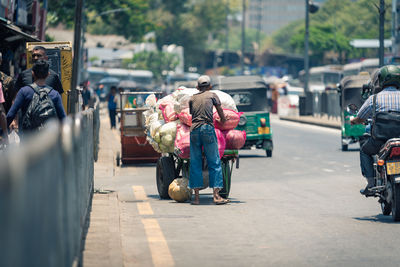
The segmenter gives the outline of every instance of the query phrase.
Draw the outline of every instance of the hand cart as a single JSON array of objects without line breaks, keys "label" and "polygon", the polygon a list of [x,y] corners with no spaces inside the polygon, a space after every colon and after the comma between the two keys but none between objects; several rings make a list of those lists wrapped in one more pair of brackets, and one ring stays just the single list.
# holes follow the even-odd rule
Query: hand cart
[{"label": "hand cart", "polygon": [[[157,160],[156,177],[157,187],[160,198],[165,199],[169,199],[168,190],[169,186],[172,181],[176,178],[180,177],[184,177],[189,178],[190,159],[183,159],[177,156],[173,153],[168,153],[170,154],[165,154]],[[237,162],[236,163],[236,168],[239,168],[239,156],[237,150],[225,150],[223,156],[221,160],[223,179],[223,189],[219,192],[222,197],[226,198],[229,196],[231,185],[231,179],[233,167],[233,163]],[[203,181],[208,169],[205,158],[203,158]]]},{"label": "hand cart", "polygon": [[147,111],[149,108],[145,106],[145,99],[151,94],[159,95],[161,93],[155,92],[145,92],[119,92],[119,104],[120,122],[121,144],[121,154],[117,154],[116,161],[118,167],[120,165],[120,161],[124,164],[144,162],[156,162],[161,155],[153,149],[150,143],[146,140],[145,125],[145,119],[143,112]]}]

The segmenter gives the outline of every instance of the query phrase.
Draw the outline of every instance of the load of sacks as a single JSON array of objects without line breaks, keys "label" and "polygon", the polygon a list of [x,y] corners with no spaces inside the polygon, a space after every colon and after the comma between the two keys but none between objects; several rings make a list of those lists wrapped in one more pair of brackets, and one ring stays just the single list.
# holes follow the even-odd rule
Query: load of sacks
[{"label": "load of sacks", "polygon": [[[158,153],[174,153],[180,157],[185,159],[190,157],[190,127],[192,124],[192,118],[189,109],[189,103],[191,96],[199,92],[197,89],[181,87],[179,89],[161,99],[157,100],[154,94],[147,97],[146,104],[150,109],[144,113],[145,117],[146,132],[148,141]],[[223,125],[220,121],[218,114],[214,107],[214,122],[215,130],[218,141],[218,146],[220,157],[223,156],[225,149],[240,149],[244,144],[246,139],[246,135],[245,131],[234,130],[239,122],[241,113],[238,112],[234,101],[230,95],[218,90],[212,90],[219,98],[227,121]]]}]

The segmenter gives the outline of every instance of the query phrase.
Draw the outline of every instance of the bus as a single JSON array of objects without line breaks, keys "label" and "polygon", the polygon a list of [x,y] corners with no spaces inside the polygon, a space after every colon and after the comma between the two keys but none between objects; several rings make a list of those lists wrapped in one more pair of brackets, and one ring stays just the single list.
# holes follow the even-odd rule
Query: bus
[{"label": "bus", "polygon": [[145,89],[153,89],[154,85],[154,77],[153,72],[146,70],[134,70],[126,69],[114,68],[111,68],[107,69],[108,76],[116,78],[122,81],[126,80],[130,81],[134,81],[137,85],[137,86],[142,88]]},{"label": "bus", "polygon": [[97,84],[101,80],[104,78],[109,76],[109,75],[106,68],[96,67],[88,67],[86,70],[86,80],[87,80],[93,85]]},{"label": "bus", "polygon": [[93,86],[97,86],[101,80],[105,78],[110,77],[117,79],[120,81],[127,80],[136,82],[136,84],[144,89],[153,89],[154,85],[154,76],[152,72],[147,70],[134,70],[118,68],[108,68],[94,67],[90,67],[86,69],[87,75],[87,79]]},{"label": "bus", "polygon": [[343,77],[357,75],[361,72],[362,64],[361,62],[352,62],[354,63],[345,64],[343,67]]},{"label": "bus", "polygon": [[[309,69],[309,80],[308,87],[310,92],[317,91],[323,91],[332,89],[336,88],[336,84],[340,82],[342,75],[342,65],[325,65],[327,66],[314,67]],[[304,86],[305,76],[305,72],[303,69],[299,74],[299,78]]]},{"label": "bus", "polygon": [[[368,58],[370,59],[365,59],[359,62],[350,63],[343,66],[343,77],[354,75],[357,75],[362,72],[367,72],[371,75],[375,70],[379,68],[379,59],[377,58]],[[386,58],[385,59],[385,64],[389,64]]]},{"label": "bus", "polygon": [[364,59],[361,63],[361,68],[360,72],[367,72],[371,75],[375,70],[379,68],[379,59],[377,58],[371,58],[369,59]]}]

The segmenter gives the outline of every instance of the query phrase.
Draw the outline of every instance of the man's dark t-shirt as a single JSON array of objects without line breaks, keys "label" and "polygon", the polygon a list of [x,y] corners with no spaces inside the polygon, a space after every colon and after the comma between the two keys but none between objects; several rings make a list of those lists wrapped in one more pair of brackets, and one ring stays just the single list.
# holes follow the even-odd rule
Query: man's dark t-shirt
[{"label": "man's dark t-shirt", "polygon": [[209,91],[205,91],[197,94],[193,95],[189,103],[190,112],[192,115],[192,125],[190,129],[191,131],[203,125],[207,124],[213,126],[213,106],[221,105],[220,99],[218,97],[215,93]]},{"label": "man's dark t-shirt", "polygon": [[[17,93],[21,88],[27,86],[33,83],[32,70],[31,68],[22,72],[18,77],[14,87]],[[47,85],[55,90],[61,95],[64,91],[60,80],[59,77],[53,70],[49,69],[50,74],[49,75],[46,79],[46,85]]]}]

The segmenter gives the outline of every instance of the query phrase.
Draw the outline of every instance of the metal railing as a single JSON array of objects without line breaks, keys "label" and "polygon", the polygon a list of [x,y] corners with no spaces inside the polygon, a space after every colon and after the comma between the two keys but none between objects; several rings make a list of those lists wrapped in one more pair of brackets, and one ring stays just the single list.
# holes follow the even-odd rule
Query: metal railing
[{"label": "metal railing", "polygon": [[94,161],[97,157],[99,138],[99,108],[97,104],[94,109],[92,108],[77,114],[74,118],[70,117],[66,118],[61,125],[56,119],[48,122],[42,131],[21,141],[19,146],[10,148],[0,154],[0,266],[75,266],[80,264],[82,245],[93,192]]},{"label": "metal railing", "polygon": [[307,92],[304,96],[300,97],[300,115],[310,115],[319,117],[325,115],[329,118],[339,118],[341,114],[340,99],[340,94],[336,91],[326,91],[322,92]]}]

